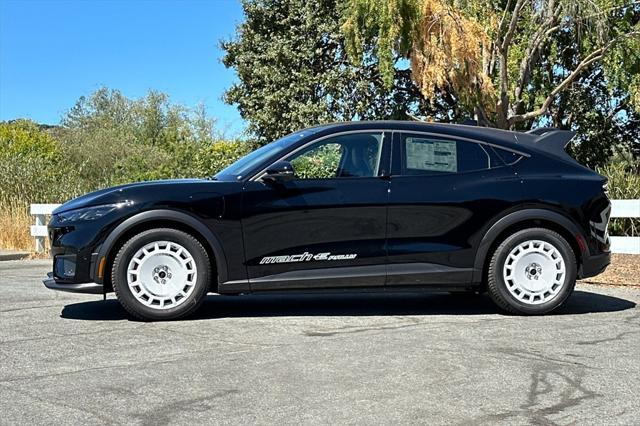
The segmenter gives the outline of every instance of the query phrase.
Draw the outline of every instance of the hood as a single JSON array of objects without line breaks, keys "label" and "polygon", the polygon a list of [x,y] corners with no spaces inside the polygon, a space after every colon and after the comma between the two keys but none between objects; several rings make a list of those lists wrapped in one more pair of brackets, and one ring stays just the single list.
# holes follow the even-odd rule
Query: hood
[{"label": "hood", "polygon": [[71,210],[87,207],[131,201],[137,201],[129,197],[138,194],[152,188],[156,189],[166,185],[174,186],[178,185],[204,183],[202,182],[213,183],[205,179],[173,179],[171,180],[160,180],[126,184],[108,188],[89,193],[68,201],[53,211],[53,215]]}]

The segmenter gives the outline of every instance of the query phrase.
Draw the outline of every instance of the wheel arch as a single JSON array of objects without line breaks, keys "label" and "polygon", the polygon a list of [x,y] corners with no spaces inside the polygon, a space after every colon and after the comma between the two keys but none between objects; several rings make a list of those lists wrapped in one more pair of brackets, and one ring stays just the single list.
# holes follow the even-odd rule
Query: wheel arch
[{"label": "wheel arch", "polygon": [[491,256],[499,244],[508,235],[523,229],[535,227],[546,228],[556,232],[566,239],[572,248],[575,254],[578,270],[580,269],[586,248],[585,237],[576,224],[561,214],[547,209],[526,209],[513,212],[501,218],[492,225],[485,234],[478,247],[474,262],[473,282],[484,283],[488,266]]},{"label": "wheel arch", "polygon": [[174,228],[188,233],[200,241],[213,261],[211,266],[215,268],[214,277],[219,277],[212,281],[212,290],[217,291],[217,282],[225,282],[227,275],[227,264],[223,249],[219,240],[211,230],[195,217],[185,212],[173,210],[158,209],[141,212],[125,220],[112,230],[100,247],[96,259],[96,266],[103,258],[107,259],[103,268],[104,274],[101,280],[97,275],[97,270],[92,270],[92,276],[95,281],[103,283],[105,293],[112,290],[110,280],[111,266],[115,256],[122,245],[134,235],[149,229],[164,227]]}]

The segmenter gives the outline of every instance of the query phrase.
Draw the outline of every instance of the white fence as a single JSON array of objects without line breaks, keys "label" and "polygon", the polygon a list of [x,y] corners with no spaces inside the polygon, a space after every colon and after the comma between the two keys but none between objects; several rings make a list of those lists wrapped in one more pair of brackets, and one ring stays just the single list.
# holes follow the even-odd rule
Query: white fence
[{"label": "white fence", "polygon": [[31,225],[31,234],[35,239],[35,251],[40,252],[44,251],[44,247],[45,239],[48,235],[46,223],[46,217],[51,215],[52,211],[56,208],[60,206],[60,204],[31,204],[30,209],[30,214],[35,216],[35,225]]},{"label": "white fence", "polygon": [[[47,236],[46,216],[50,215],[52,211],[61,204],[31,204],[31,214],[35,216],[35,225],[31,227],[31,235],[35,237],[35,248],[36,252],[40,252],[44,251],[44,243]],[[611,218],[640,218],[640,200],[611,200],[612,207]],[[632,237],[611,237],[611,249],[612,253],[640,254],[640,236]]]},{"label": "white fence", "polygon": [[[612,207],[611,218],[640,218],[640,200],[611,200]],[[611,237],[611,250],[613,253],[636,254],[640,254],[640,236],[627,237],[613,236]]]}]

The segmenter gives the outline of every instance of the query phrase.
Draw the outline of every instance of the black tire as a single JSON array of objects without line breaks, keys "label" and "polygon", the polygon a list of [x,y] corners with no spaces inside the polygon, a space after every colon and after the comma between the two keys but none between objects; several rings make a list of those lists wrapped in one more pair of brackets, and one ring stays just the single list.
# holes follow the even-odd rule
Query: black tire
[{"label": "black tire", "polygon": [[[532,228],[519,231],[508,237],[499,245],[493,254],[489,265],[487,281],[487,290],[492,300],[503,310],[513,314],[528,315],[540,315],[548,313],[560,307],[564,303],[574,290],[577,272],[576,258],[572,248],[562,236],[551,230],[543,228]],[[510,253],[520,244],[532,240],[540,240],[553,245],[562,257],[565,265],[565,271],[564,282],[555,296],[549,300],[538,304],[526,303],[515,297],[508,289],[503,274],[503,269]]]},{"label": "black tire", "polygon": [[[125,310],[138,319],[149,321],[156,320],[173,320],[185,317],[193,313],[200,307],[208,292],[211,273],[211,263],[205,249],[199,241],[191,235],[179,230],[168,228],[159,228],[145,231],[131,238],[121,247],[114,260],[112,270],[112,284],[118,300]],[[133,256],[143,247],[148,244],[158,241],[166,241],[178,244],[186,249],[191,255],[195,264],[196,272],[193,288],[189,294],[174,307],[170,307],[162,310],[148,306],[136,297],[127,282],[127,268]]]}]

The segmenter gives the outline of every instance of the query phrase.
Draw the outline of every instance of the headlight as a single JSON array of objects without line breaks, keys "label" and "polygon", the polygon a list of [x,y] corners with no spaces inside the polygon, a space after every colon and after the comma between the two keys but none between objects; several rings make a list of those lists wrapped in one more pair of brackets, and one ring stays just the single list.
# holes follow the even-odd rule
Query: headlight
[{"label": "headlight", "polygon": [[124,206],[132,204],[128,202],[123,203],[120,203],[103,205],[71,210],[57,214],[56,217],[58,222],[61,223],[95,220],[101,218],[114,211]]}]

